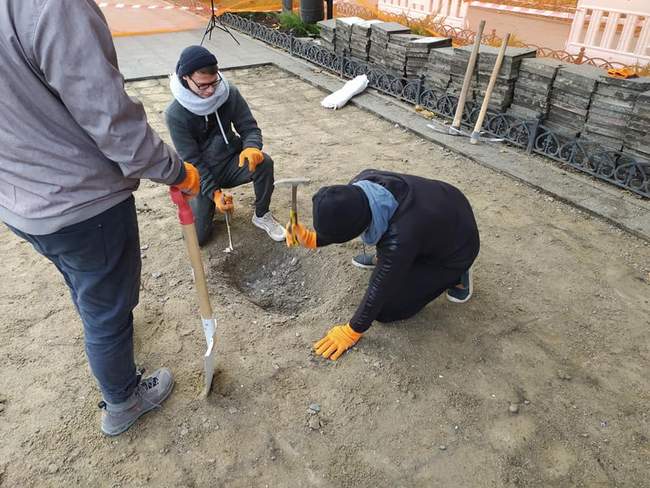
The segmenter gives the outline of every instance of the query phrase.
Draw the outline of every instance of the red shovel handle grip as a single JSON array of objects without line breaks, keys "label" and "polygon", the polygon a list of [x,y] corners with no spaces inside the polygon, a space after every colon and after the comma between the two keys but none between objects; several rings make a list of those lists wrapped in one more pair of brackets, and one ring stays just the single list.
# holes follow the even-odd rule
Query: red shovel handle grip
[{"label": "red shovel handle grip", "polygon": [[181,225],[188,225],[194,223],[194,219],[192,210],[186,198],[179,188],[172,186],[170,188],[170,195],[173,202],[178,208],[178,215]]}]

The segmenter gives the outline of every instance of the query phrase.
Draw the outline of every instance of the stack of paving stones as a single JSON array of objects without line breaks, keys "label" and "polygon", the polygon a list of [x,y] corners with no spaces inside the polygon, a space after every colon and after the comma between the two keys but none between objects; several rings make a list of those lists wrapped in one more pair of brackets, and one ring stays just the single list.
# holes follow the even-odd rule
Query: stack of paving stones
[{"label": "stack of paving stones", "polygon": [[562,136],[572,138],[584,131],[592,96],[597,84],[603,73],[602,69],[585,65],[565,64],[558,71],[552,87],[548,116],[544,124]]},{"label": "stack of paving stones", "polygon": [[[633,110],[627,124],[624,148],[625,152],[637,157],[641,161],[650,161],[650,90],[639,94],[635,101]],[[641,78],[647,81],[648,78]]]},{"label": "stack of paving stones", "polygon": [[392,22],[379,22],[371,25],[369,59],[371,63],[388,68],[389,66],[386,56],[387,55],[386,50],[391,35],[402,34],[410,34],[410,29],[398,23]]},{"label": "stack of paving stones", "polygon": [[371,32],[371,25],[375,23],[379,23],[382,21],[376,20],[369,20],[354,24],[353,23],[350,44],[350,54],[353,59],[359,60],[365,62],[369,61],[369,54],[371,42],[370,38]]},{"label": "stack of paving stones", "polygon": [[422,36],[409,33],[405,34],[394,34],[390,35],[386,48],[384,60],[384,64],[393,72],[401,76],[404,76],[407,60],[407,55],[408,45],[413,41],[423,38]]},{"label": "stack of paving stones", "polygon": [[451,64],[454,57],[454,48],[450,47],[432,49],[429,55],[427,63],[424,70],[425,80],[435,89],[439,91],[445,91],[449,88],[451,77]]},{"label": "stack of paving stones", "polygon": [[343,17],[341,18],[337,18],[335,24],[336,28],[335,45],[335,50],[338,55],[342,55],[344,52],[349,56],[352,30],[353,25],[363,22],[364,20],[358,17]]},{"label": "stack of paving stones", "polygon": [[[513,101],[515,84],[518,77],[522,60],[536,57],[536,50],[525,48],[514,48],[508,47],[506,51],[489,104],[489,108],[504,113]],[[468,94],[468,101],[480,101],[485,93],[500,49],[490,46],[482,45],[479,51],[477,63],[478,67],[471,81],[470,90]],[[457,94],[461,91],[467,66],[473,46],[465,46],[455,49],[455,54],[451,64],[451,76],[450,85],[451,91]]]},{"label": "stack of paving stones", "polygon": [[451,38],[441,37],[421,37],[421,38],[413,40],[407,44],[405,70],[405,76],[408,78],[417,77],[423,74],[427,65],[430,52],[435,49],[446,47],[451,47],[452,42]]},{"label": "stack of paving stones", "polygon": [[527,58],[522,60],[514,91],[513,102],[507,112],[518,118],[529,119],[546,118],[549,112],[550,104],[551,89],[559,68],[566,63],[548,58]]},{"label": "stack of paving stones", "polygon": [[[618,151],[622,150],[626,138],[627,128],[630,123],[638,127],[636,117],[632,115],[636,101],[642,93],[650,90],[650,78],[616,79],[603,74],[600,78],[592,95],[584,131],[582,135],[585,139],[597,143],[606,148]],[[646,139],[645,144],[645,150],[650,152],[650,140]],[[642,143],[640,139],[631,134],[632,139],[637,143]],[[643,150],[643,146],[639,145],[639,149]]]},{"label": "stack of paving stones", "polygon": [[331,19],[327,20],[323,20],[316,23],[320,28],[320,33],[321,45],[331,51],[335,51],[336,39],[336,19]]}]

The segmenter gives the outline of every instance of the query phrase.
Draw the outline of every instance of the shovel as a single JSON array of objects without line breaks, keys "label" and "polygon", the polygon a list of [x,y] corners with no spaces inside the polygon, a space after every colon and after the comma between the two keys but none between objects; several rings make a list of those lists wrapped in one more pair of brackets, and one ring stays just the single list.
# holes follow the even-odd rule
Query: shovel
[{"label": "shovel", "polygon": [[194,282],[197,290],[201,319],[207,345],[203,360],[204,364],[204,386],[201,397],[207,397],[210,391],[215,369],[215,358],[216,322],[210,302],[204,270],[192,211],[185,197],[179,189],[172,186],[170,192],[172,201],[178,208],[178,216],[182,229],[185,243],[192,267]]}]

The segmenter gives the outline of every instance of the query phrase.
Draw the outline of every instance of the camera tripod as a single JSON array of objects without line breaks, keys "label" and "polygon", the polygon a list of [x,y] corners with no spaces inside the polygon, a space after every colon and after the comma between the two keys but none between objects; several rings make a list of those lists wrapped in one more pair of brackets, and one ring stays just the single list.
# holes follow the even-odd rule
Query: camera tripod
[{"label": "camera tripod", "polygon": [[202,38],[200,45],[203,45],[205,38],[211,39],[214,29],[219,29],[229,34],[236,43],[240,46],[240,43],[235,37],[228,29],[219,18],[216,14],[216,8],[213,0],[211,0],[211,16],[207,26]]}]

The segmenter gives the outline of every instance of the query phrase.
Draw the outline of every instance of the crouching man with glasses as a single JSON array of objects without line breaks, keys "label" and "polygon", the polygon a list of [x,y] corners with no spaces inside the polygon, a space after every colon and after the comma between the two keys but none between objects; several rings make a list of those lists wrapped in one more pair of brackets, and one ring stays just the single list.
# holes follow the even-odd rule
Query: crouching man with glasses
[{"label": "crouching man with glasses", "polygon": [[274,218],[269,209],[274,186],[273,160],[262,151],[262,133],[245,100],[236,87],[227,81],[219,71],[216,57],[202,46],[190,46],[182,51],[174,74],[170,75],[170,86],[174,99],[165,112],[167,125],[177,151],[185,161],[192,162],[199,170],[201,177],[201,194],[190,202],[194,213],[199,245],[206,244],[212,233],[215,207],[223,214],[234,211],[233,196],[223,190],[253,182],[255,197],[255,210],[252,220],[253,224],[263,230],[275,241],[284,241],[284,229]]}]

